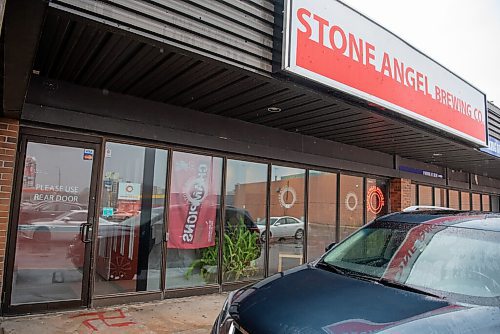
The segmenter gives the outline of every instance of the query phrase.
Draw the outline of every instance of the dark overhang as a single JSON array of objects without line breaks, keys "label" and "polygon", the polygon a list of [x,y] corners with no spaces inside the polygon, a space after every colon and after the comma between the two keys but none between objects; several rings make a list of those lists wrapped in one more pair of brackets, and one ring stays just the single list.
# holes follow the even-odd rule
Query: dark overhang
[{"label": "dark overhang", "polygon": [[[284,77],[266,75],[254,69],[245,69],[237,65],[166,43],[57,9],[51,8],[47,13],[33,69],[35,75],[88,87],[101,89],[201,111],[329,140],[357,146],[437,165],[500,179],[500,160],[466,144],[440,133],[433,132],[409,120],[397,117],[391,112],[335,92]],[[269,107],[279,107],[281,112],[271,113]]]}]

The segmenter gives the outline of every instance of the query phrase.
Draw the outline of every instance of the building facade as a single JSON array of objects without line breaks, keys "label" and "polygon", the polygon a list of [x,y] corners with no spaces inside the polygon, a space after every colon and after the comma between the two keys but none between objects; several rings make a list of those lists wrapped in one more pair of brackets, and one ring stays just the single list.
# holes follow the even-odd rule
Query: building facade
[{"label": "building facade", "polygon": [[[7,0],[2,28],[3,72],[0,162],[0,268],[3,315],[161,299],[230,290],[317,258],[329,243],[341,241],[358,228],[381,215],[415,205],[434,205],[466,210],[499,211],[500,177],[500,109],[486,101],[484,94],[431,59],[405,44],[411,54],[431,72],[408,71],[408,60],[392,57],[384,75],[398,81],[397,72],[405,61],[407,67],[388,97],[374,89],[386,85],[365,71],[376,58],[377,36],[356,36],[356,26],[371,25],[394,40],[397,49],[402,40],[337,1],[317,1],[309,8],[298,0],[184,1]],[[443,71],[447,87],[461,87],[452,97],[450,88],[430,89],[433,73]],[[320,18],[321,6],[338,9],[339,17],[357,23],[352,27],[343,26],[336,15]],[[341,69],[343,80],[319,66],[331,50],[338,54],[325,63]],[[295,53],[305,44],[307,51],[322,46],[321,55]],[[440,120],[436,115],[455,108],[455,117]],[[433,92],[431,107],[418,99]],[[343,66],[344,57],[365,67]],[[414,92],[406,95],[396,93],[410,87]],[[467,97],[474,106],[467,116]]]}]

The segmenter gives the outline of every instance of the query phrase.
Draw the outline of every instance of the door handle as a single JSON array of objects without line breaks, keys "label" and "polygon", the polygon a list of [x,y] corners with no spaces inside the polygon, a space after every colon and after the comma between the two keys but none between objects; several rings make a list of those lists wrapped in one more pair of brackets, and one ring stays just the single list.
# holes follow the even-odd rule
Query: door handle
[{"label": "door handle", "polygon": [[91,235],[89,238],[89,235],[92,230],[92,224],[90,223],[84,223],[80,225],[80,237],[82,242],[85,243],[90,243],[91,241]]}]

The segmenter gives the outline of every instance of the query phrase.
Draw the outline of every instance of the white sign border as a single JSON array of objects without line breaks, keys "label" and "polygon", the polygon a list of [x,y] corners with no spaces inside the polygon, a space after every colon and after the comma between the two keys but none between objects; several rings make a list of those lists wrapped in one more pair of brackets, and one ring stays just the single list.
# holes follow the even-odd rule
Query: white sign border
[{"label": "white sign border", "polygon": [[414,112],[352,87],[346,85],[342,83],[297,66],[292,66],[290,63],[292,50],[291,49],[291,36],[292,4],[293,0],[284,0],[283,25],[282,70],[300,77],[307,80],[312,80],[323,85],[352,95],[367,101],[375,103],[392,111],[414,119],[424,124],[428,124],[433,125],[434,129],[441,130],[482,147],[488,147],[488,112],[486,94],[448,69],[402,39],[381,25],[342,2],[337,0],[327,0],[334,1],[346,7],[367,20],[381,28],[439,66],[483,95],[484,99],[485,127],[485,141],[482,141],[472,136]]}]

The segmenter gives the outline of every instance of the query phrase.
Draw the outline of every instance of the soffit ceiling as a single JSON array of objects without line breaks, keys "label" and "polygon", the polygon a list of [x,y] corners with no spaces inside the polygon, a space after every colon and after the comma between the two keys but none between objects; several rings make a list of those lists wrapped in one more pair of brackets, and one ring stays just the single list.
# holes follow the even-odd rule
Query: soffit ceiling
[{"label": "soffit ceiling", "polygon": [[[409,122],[383,116],[387,111],[377,110],[356,101],[347,101],[327,92],[321,92],[292,82],[282,78],[278,80],[236,68],[216,61],[185,53],[167,45],[149,42],[131,34],[119,33],[99,24],[52,9],[48,12],[33,69],[39,75],[88,87],[97,88],[193,109],[207,113],[220,115],[245,121],[397,155],[406,158],[449,167],[500,179],[500,160],[461,143],[437,135],[420,128]],[[283,109],[281,113],[271,113],[266,109],[273,106]]]}]

